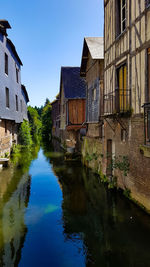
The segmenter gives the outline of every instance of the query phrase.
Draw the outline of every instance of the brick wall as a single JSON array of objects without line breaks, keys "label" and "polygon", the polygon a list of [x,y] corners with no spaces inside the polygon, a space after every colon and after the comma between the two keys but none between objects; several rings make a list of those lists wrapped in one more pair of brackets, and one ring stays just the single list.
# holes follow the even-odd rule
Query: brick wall
[{"label": "brick wall", "polygon": [[[146,157],[141,149],[141,145],[144,145],[144,122],[143,115],[135,115],[130,119],[121,119],[122,125],[126,128],[127,132],[126,137],[125,135],[125,140],[121,140],[121,132],[122,126],[115,120],[110,119],[108,124],[105,120],[104,127],[104,133],[105,137],[103,141],[103,151],[104,155],[103,162],[103,173],[106,174],[107,168],[107,140],[112,139],[112,157],[116,157],[122,159],[123,156],[127,156],[130,164],[128,176],[124,176],[122,171],[114,168],[113,175],[117,176],[117,180],[118,186],[124,189],[127,188],[131,190],[131,196],[137,201],[144,206],[145,206],[148,211],[150,211],[150,200],[149,202],[150,196],[150,158]],[[113,131],[109,125],[109,124],[113,127]]]}]

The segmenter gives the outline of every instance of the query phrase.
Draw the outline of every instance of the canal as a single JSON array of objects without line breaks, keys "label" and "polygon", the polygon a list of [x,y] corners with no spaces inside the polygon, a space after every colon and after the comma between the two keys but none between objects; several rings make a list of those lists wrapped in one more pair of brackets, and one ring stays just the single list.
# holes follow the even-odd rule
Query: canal
[{"label": "canal", "polygon": [[118,192],[113,192],[107,189],[100,181],[98,176],[93,174],[90,170],[86,170],[79,162],[65,162],[63,156],[60,152],[49,152],[41,149],[35,152],[32,156],[24,153],[18,162],[16,168],[10,167],[0,172],[0,266],[13,267],[13,266],[28,267],[74,267],[78,266],[127,267],[146,267],[150,266],[150,217]]}]

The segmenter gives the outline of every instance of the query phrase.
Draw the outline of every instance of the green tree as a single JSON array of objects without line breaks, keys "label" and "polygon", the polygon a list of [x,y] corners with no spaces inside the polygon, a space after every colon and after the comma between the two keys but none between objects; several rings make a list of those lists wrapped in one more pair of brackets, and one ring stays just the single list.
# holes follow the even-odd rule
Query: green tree
[{"label": "green tree", "polygon": [[52,124],[52,120],[51,116],[52,108],[50,103],[48,99],[47,99],[45,103],[45,105],[42,112],[42,136],[45,141],[50,141],[51,139]]},{"label": "green tree", "polygon": [[32,145],[32,141],[31,132],[30,126],[28,121],[24,120],[21,125],[20,127],[19,134],[19,138],[21,145],[23,145],[27,147],[31,146]]},{"label": "green tree", "polygon": [[32,137],[34,141],[37,141],[39,138],[41,134],[41,130],[42,124],[40,118],[40,117],[37,110],[34,108],[30,106],[28,106],[28,112],[29,122],[30,124]]}]

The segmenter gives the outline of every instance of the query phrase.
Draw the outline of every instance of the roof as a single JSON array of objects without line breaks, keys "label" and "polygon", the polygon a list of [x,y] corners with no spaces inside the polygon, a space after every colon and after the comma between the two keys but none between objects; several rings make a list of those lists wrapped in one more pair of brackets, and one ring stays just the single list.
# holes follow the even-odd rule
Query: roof
[{"label": "roof", "polygon": [[29,102],[29,97],[25,86],[22,84],[21,87],[25,95],[27,102]]},{"label": "roof", "polygon": [[3,19],[1,19],[0,22],[0,33],[1,31],[3,35],[4,34],[6,37],[7,35],[6,29],[10,29],[11,27],[8,21]]},{"label": "roof", "polygon": [[86,67],[88,58],[88,54],[89,52],[93,60],[97,60],[104,59],[104,41],[103,37],[86,37],[84,38],[83,49],[81,63],[81,77],[85,77]]},{"label": "roof", "polygon": [[10,46],[14,55],[18,61],[20,65],[23,65],[21,60],[20,57],[19,57],[15,47],[11,40],[8,38],[7,37],[7,42]]},{"label": "roof", "polygon": [[5,29],[10,29],[11,27],[8,21],[3,19],[0,19],[0,27],[4,28]]},{"label": "roof", "polygon": [[59,99],[56,99],[52,101],[51,104],[52,105],[56,104],[55,103],[59,101]]},{"label": "roof", "polygon": [[84,79],[80,77],[80,67],[62,67],[61,70],[61,82],[63,85],[65,98],[69,99],[73,99],[84,98],[86,97],[86,85]]}]

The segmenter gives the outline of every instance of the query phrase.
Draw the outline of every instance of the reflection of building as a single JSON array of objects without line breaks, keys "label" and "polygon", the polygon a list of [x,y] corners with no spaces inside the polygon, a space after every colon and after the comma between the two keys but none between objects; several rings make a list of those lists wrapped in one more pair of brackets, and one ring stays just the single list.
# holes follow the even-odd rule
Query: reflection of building
[{"label": "reflection of building", "polygon": [[27,119],[27,103],[29,100],[27,92],[25,86],[21,84],[21,69],[22,63],[18,55],[15,47],[11,40],[7,36],[7,29],[11,28],[7,20],[0,20],[0,60],[1,64],[0,71],[0,96],[1,94],[0,101],[0,154],[2,153],[9,152],[12,144],[12,142],[17,142],[18,128],[23,119]]},{"label": "reflection of building", "polygon": [[[104,185],[100,183],[98,176],[93,174],[90,170],[86,170],[78,164],[68,164],[57,158],[51,158],[51,162],[59,180],[62,186],[63,198],[62,206],[63,212],[63,225],[65,242],[72,242],[78,249],[79,253],[85,257],[85,266],[122,266],[124,267],[133,265],[137,267],[139,262],[143,262],[145,267],[148,267],[150,258],[149,251],[150,247],[149,240],[150,227],[147,215],[145,215],[145,219],[147,218],[147,224],[145,220],[144,226],[142,229],[143,212],[141,216],[139,214],[139,210],[135,208],[132,203],[125,203],[124,198],[120,195],[107,190]],[[129,214],[132,214],[133,220],[131,219]],[[139,231],[139,225],[141,225],[140,234]],[[145,245],[141,247],[141,243]]]},{"label": "reflection of building", "polygon": [[[21,176],[19,169],[12,175],[12,179],[8,182],[7,187],[7,191],[6,188],[1,182],[4,183],[4,180],[0,180],[0,189],[1,188],[5,189],[1,195],[0,206],[0,262],[0,266],[4,266],[9,267],[18,266],[21,256],[21,250],[23,246],[27,229],[24,223],[24,215],[25,209],[28,204],[30,192],[30,177],[28,173]],[[11,176],[8,172],[7,174]]]}]

